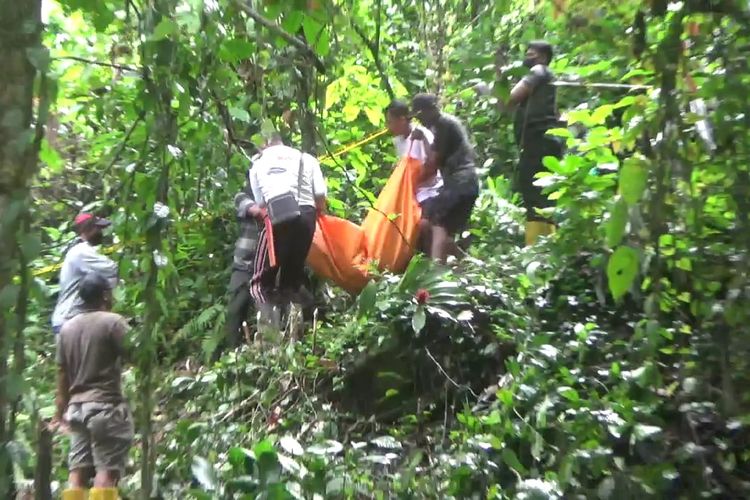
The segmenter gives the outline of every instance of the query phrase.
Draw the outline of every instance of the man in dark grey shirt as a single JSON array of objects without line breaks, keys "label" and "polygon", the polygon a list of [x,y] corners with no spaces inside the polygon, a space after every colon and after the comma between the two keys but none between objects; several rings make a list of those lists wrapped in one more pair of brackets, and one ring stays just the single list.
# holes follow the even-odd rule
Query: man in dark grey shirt
[{"label": "man in dark grey shirt", "polygon": [[66,495],[71,498],[83,498],[83,491],[93,476],[94,482],[90,498],[105,498],[101,495],[116,495],[114,489],[123,473],[133,438],[133,424],[130,410],[123,396],[121,385],[125,338],[129,328],[123,316],[108,311],[112,304],[112,284],[103,274],[89,273],[80,282],[78,291],[82,304],[81,312],[63,325],[57,339],[58,381],[56,399],[57,410],[53,425],[69,428],[71,441],[68,461],[69,469],[69,491]]},{"label": "man in dark grey shirt", "polygon": [[547,135],[547,131],[561,126],[556,100],[556,88],[553,84],[554,76],[549,67],[553,54],[553,48],[548,42],[536,41],[529,44],[523,64],[530,72],[511,89],[509,107],[515,108],[514,133],[520,152],[518,167],[518,185],[527,212],[526,241],[527,246],[533,244],[539,235],[552,233],[554,225],[536,210],[552,206],[555,204],[542,193],[542,188],[534,185],[538,173],[545,170],[542,159],[546,156],[562,158],[563,150],[561,138]]},{"label": "man in dark grey shirt", "polygon": [[[412,111],[422,124],[431,129],[434,134],[432,146],[424,145],[428,151],[427,158],[423,168],[424,172],[423,179],[434,177],[437,171],[441,173],[444,183],[430,211],[429,220],[431,224],[432,242],[430,256],[439,261],[445,261],[447,255],[456,253],[455,236],[466,229],[476,200],[479,193],[479,182],[475,167],[475,155],[466,130],[459,120],[453,116],[440,111],[437,96],[430,94],[417,94],[412,101]],[[424,134],[416,128],[412,133],[413,140],[425,140]]]}]

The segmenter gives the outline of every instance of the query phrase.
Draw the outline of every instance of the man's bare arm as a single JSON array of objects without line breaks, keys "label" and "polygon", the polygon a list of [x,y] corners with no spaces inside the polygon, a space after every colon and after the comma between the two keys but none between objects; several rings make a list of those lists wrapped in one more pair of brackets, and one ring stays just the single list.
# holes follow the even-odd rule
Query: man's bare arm
[{"label": "man's bare arm", "polygon": [[511,112],[521,103],[528,98],[531,93],[532,89],[525,81],[522,80],[515,84],[511,91],[507,102],[503,102],[502,100],[498,100],[498,106],[501,112]]},{"label": "man's bare arm", "polygon": [[67,375],[63,366],[58,366],[57,379],[57,385],[55,402],[56,406],[56,413],[54,419],[58,423],[63,421],[66,410],[70,399]]},{"label": "man's bare arm", "polygon": [[412,131],[411,136],[413,140],[421,141],[426,152],[426,158],[417,182],[421,183],[430,179],[434,178],[438,170],[438,158],[434,149],[420,129],[416,129]]}]

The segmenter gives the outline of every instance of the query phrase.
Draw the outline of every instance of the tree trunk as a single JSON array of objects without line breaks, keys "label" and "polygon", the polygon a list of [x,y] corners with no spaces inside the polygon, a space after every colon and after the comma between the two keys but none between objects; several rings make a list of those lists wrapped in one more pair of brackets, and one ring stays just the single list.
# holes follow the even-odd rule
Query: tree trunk
[{"label": "tree trunk", "polygon": [[52,496],[50,483],[52,472],[52,434],[47,428],[45,422],[40,420],[38,424],[37,435],[37,460],[34,481],[34,496],[35,500],[52,500]]},{"label": "tree trunk", "polygon": [[9,498],[12,493],[12,466],[7,450],[7,443],[12,439],[8,427],[9,393],[7,383],[9,349],[13,342],[14,319],[11,314],[18,289],[12,282],[14,275],[19,271],[15,251],[20,221],[24,214],[28,196],[28,183],[36,168],[36,144],[34,131],[32,127],[35,68],[33,62],[39,65],[44,57],[41,45],[41,0],[0,0],[0,65],[3,69],[3,76],[0,80],[0,498]]},{"label": "tree trunk", "polygon": [[[163,233],[166,226],[166,218],[152,213],[145,227],[145,237],[147,250],[151,256],[144,284],[145,319],[140,338],[137,367],[139,379],[139,428],[141,436],[141,499],[146,500],[151,499],[154,489],[155,449],[154,445],[152,415],[154,407],[154,395],[158,371],[156,344],[157,333],[163,321],[161,304],[165,301],[165,294],[160,285],[163,265],[159,262],[163,257]],[[170,168],[174,160],[168,152],[168,146],[177,144],[178,130],[175,112],[171,107],[172,93],[173,65],[176,49],[175,41],[165,39],[147,47],[142,47],[142,59],[149,78],[145,78],[147,91],[151,96],[151,106],[147,109],[146,122],[151,128],[149,135],[154,137],[155,149],[146,152],[146,157],[142,158],[151,174],[158,177],[155,201],[168,206],[168,192]],[[145,14],[144,35],[149,36],[162,19],[173,17],[176,2],[172,0],[152,0]],[[152,207],[146,206],[146,214]]]}]

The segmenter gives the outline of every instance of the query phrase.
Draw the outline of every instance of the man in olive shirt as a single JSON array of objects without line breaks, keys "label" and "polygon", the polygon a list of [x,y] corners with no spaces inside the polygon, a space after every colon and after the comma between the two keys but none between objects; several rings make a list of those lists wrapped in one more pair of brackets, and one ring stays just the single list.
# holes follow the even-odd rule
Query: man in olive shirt
[{"label": "man in olive shirt", "polygon": [[83,305],[81,312],[63,324],[57,342],[58,380],[56,402],[57,412],[53,424],[66,426],[70,431],[71,440],[69,458],[69,488],[63,498],[83,498],[83,490],[94,475],[94,483],[89,498],[116,498],[116,485],[123,472],[133,437],[133,426],[131,414],[121,389],[122,362],[128,325],[123,317],[110,311],[112,303],[112,285],[106,276],[90,272],[79,283],[79,295]]},{"label": "man in olive shirt", "polygon": [[[443,185],[433,204],[429,217],[432,224],[432,234],[431,257],[443,263],[447,256],[458,252],[454,237],[466,229],[479,191],[478,177],[475,168],[475,155],[466,130],[457,118],[440,110],[437,96],[430,94],[417,94],[412,101],[412,111],[419,121],[435,134],[431,147],[427,148],[428,154],[423,169],[423,180],[433,178],[439,170],[443,180]],[[420,129],[415,129],[411,136],[413,140],[426,140]]]},{"label": "man in olive shirt", "polygon": [[[552,60],[553,48],[548,42],[536,41],[528,45],[523,65],[529,69],[529,73],[512,88],[508,105],[509,109],[515,108],[514,127],[515,140],[520,150],[520,156],[518,166],[518,182],[527,214],[526,235],[526,245],[534,244],[538,236],[553,233],[554,225],[536,210],[553,206],[554,202],[542,193],[542,188],[534,185],[538,173],[544,171],[543,159],[546,155],[561,158],[563,153],[563,146],[560,138],[547,135],[549,129],[561,127],[556,99],[556,88],[553,84],[554,76],[548,66]],[[501,108],[507,107],[501,103]]]}]

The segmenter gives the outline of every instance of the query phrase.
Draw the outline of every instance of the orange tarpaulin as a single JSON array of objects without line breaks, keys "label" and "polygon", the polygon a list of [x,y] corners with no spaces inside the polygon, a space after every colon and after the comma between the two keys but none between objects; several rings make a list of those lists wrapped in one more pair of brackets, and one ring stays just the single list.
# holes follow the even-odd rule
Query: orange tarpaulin
[{"label": "orange tarpaulin", "polygon": [[351,293],[359,293],[369,279],[367,269],[372,264],[376,264],[379,269],[402,273],[411,258],[417,241],[421,210],[414,196],[416,182],[422,162],[405,156],[394,170],[374,205],[360,227],[346,220],[328,215],[320,216],[307,262],[316,274],[331,281]]}]

